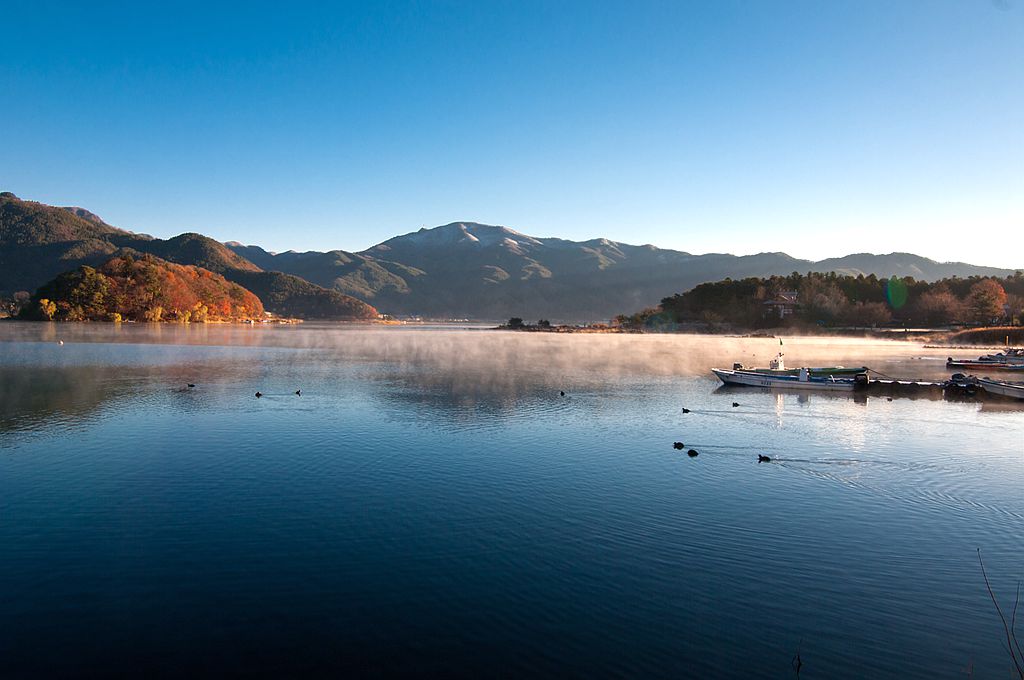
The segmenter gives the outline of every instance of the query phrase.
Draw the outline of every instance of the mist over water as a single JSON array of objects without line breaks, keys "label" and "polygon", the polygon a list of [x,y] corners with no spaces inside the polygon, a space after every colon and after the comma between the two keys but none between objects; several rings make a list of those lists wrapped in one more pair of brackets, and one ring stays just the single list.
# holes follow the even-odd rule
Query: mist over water
[{"label": "mist over water", "polygon": [[[665,335],[556,335],[441,328],[7,324],[0,326],[0,601],[0,674],[31,678],[42,674],[192,672],[306,674],[619,675],[788,677],[798,648],[804,663],[800,678],[959,676],[973,663],[975,677],[1002,677],[1009,668],[999,625],[978,569],[976,548],[982,548],[993,585],[1007,603],[1024,571],[1024,493],[1024,407],[1011,403],[784,393],[722,388],[708,369],[738,362],[763,365],[780,350],[779,340]],[[945,351],[905,342],[785,337],[787,365],[867,365],[889,375],[927,380],[946,378]],[[675,440],[701,452],[695,459],[671,448]]]}]

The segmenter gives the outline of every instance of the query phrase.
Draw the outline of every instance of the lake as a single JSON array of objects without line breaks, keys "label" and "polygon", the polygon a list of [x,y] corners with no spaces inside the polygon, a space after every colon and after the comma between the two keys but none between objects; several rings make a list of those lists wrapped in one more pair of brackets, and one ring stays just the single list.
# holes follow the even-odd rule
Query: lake
[{"label": "lake", "polygon": [[[554,335],[453,328],[321,326],[282,327],[0,323],[0,677],[235,674],[278,676],[381,675],[624,677],[797,677],[793,658],[799,653],[801,678],[1009,677],[1011,664],[977,558],[980,547],[993,588],[1008,611],[1024,567],[1024,406],[1008,402],[790,393],[723,388],[708,369],[741,361],[763,365],[780,349],[778,340],[665,335]],[[786,337],[787,363],[868,365],[890,376],[945,378],[944,357],[979,352],[932,350],[907,342]],[[700,452],[694,459],[672,447],[677,440]]]}]

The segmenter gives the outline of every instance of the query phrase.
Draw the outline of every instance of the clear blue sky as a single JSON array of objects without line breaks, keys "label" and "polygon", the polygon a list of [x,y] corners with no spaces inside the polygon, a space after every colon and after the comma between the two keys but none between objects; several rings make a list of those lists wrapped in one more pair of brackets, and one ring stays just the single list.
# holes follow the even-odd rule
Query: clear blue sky
[{"label": "clear blue sky", "polygon": [[907,250],[938,259],[1024,267],[1024,0],[600,2],[515,1],[298,3],[4,2],[0,66],[0,186],[25,198],[92,209],[112,224],[164,237],[191,230],[274,249],[362,249],[393,235],[458,220],[504,224],[535,236],[602,237],[698,252],[782,251],[813,259],[853,252]]}]

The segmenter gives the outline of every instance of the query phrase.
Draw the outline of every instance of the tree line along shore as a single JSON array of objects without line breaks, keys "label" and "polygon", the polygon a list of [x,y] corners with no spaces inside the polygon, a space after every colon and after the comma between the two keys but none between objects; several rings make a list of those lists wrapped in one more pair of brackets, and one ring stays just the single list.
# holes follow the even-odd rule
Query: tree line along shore
[{"label": "tree line along shore", "polygon": [[930,283],[907,277],[848,276],[831,273],[815,273],[733,279],[701,284],[690,290],[664,298],[658,306],[616,316],[609,324],[553,324],[543,318],[533,324],[515,316],[497,328],[527,332],[594,333],[689,332],[699,333],[796,334],[873,334],[889,336],[898,331],[931,341],[998,344],[1024,342],[1024,274],[1019,271],[1008,277],[949,278]]},{"label": "tree line along shore", "polygon": [[813,273],[763,278],[728,279],[699,285],[688,291],[664,298],[658,306],[616,317],[613,324],[625,328],[656,330],[684,326],[719,331],[779,328],[799,330],[854,328],[945,328],[969,326],[1019,326],[1024,318],[1024,274],[1019,271],[1008,277],[949,278],[933,282],[918,281],[910,277],[884,279],[873,276],[853,276],[830,273]]}]

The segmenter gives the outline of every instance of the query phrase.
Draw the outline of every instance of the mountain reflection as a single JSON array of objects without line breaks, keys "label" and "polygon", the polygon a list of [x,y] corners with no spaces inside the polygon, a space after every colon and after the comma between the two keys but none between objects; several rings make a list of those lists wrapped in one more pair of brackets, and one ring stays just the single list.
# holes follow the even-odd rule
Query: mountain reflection
[{"label": "mountain reflection", "polygon": [[106,369],[94,366],[69,368],[34,368],[30,371],[20,368],[0,367],[0,432],[41,428],[56,421],[65,421],[69,419],[84,419],[97,410],[105,403],[123,397],[127,392],[123,384],[115,383],[105,380],[108,373]]},{"label": "mountain reflection", "polygon": [[[123,366],[99,364],[52,366],[0,366],[0,433],[34,432],[45,433],[54,429],[79,425],[97,417],[106,410],[134,409],[161,404],[180,414],[195,413],[208,408],[222,396],[224,389],[210,389],[211,386],[254,381],[260,370],[259,363],[243,362],[224,364],[195,362],[159,366]],[[187,384],[201,382],[203,390],[191,390]],[[249,390],[238,386],[235,391]]]}]

